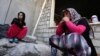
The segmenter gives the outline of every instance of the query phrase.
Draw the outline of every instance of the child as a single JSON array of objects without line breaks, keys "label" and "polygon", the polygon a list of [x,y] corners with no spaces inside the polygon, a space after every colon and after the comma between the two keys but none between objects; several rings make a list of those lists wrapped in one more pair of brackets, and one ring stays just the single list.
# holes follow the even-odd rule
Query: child
[{"label": "child", "polygon": [[9,37],[9,42],[12,43],[18,43],[18,41],[23,39],[25,36],[27,32],[27,29],[25,21],[25,13],[23,12],[19,12],[18,14],[18,18],[14,18],[12,22],[11,21],[11,25],[7,33],[8,39]]}]

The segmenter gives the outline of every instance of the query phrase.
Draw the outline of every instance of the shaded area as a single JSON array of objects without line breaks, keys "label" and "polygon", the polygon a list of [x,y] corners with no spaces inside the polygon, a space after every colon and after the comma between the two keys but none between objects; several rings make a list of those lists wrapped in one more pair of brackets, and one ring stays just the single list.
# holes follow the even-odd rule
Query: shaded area
[{"label": "shaded area", "polygon": [[[91,17],[91,15],[94,15],[94,14],[98,15],[98,17],[100,18],[100,13],[99,12],[100,12],[100,6],[99,5],[100,5],[99,0],[56,0],[56,3],[55,3],[55,12],[56,14],[61,15],[61,12],[63,9],[65,9],[65,8],[69,8],[69,7],[75,8],[83,16],[87,17],[89,19]],[[99,20],[100,20],[100,19]]]}]

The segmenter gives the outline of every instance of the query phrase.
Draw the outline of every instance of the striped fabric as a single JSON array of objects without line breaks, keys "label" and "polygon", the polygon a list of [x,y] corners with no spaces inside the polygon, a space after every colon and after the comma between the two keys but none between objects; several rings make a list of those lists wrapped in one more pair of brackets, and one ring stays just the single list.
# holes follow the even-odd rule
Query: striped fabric
[{"label": "striped fabric", "polygon": [[[61,49],[65,49],[65,48],[69,50],[66,50],[70,53],[68,54],[71,54],[70,51],[73,52],[78,56],[90,56],[91,50],[91,49],[88,45],[86,41],[83,36],[80,35],[76,33],[72,33],[65,36],[65,35],[62,36],[54,35],[50,38],[50,42],[52,42],[50,45],[54,47],[57,46],[59,47],[56,49],[60,48]],[[73,47],[73,51],[72,49]]]}]

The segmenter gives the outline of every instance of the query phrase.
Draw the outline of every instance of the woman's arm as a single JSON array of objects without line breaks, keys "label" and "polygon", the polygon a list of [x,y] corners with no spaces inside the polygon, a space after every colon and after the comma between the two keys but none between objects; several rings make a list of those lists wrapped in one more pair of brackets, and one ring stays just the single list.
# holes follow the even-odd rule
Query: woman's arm
[{"label": "woman's arm", "polygon": [[75,25],[74,23],[70,21],[70,17],[69,16],[65,14],[64,18],[63,16],[63,20],[64,20],[66,25],[71,32],[76,32],[80,34],[82,34],[86,29],[86,25],[84,23],[87,21],[82,21],[81,19],[81,21],[83,24],[80,23],[79,25]]},{"label": "woman's arm", "polygon": [[16,20],[16,18],[14,18],[11,23],[11,24],[15,24],[14,23]]},{"label": "woman's arm", "polygon": [[60,22],[58,25],[56,32],[56,35],[60,35],[59,36],[63,34],[64,33],[63,24],[62,23],[64,22]]},{"label": "woman's arm", "polygon": [[22,24],[19,22],[21,21],[16,18],[14,18],[12,22],[11,23],[11,24],[15,24],[21,28],[23,28],[23,24]]},{"label": "woman's arm", "polygon": [[85,26],[80,24],[76,26],[75,24],[70,21],[66,21],[66,25],[71,32],[78,32],[76,33],[82,34],[86,29],[86,27]]}]

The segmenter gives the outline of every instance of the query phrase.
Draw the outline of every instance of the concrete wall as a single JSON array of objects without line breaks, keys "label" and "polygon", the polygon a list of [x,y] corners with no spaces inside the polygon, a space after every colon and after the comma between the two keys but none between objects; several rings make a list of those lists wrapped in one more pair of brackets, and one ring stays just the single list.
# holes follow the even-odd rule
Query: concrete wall
[{"label": "concrete wall", "polygon": [[[11,0],[0,0],[0,24],[3,24],[4,22],[5,21],[6,24],[10,24],[13,18],[17,17],[17,13],[21,11],[25,12],[26,15],[26,24],[27,24],[29,30],[28,30],[28,34],[31,34],[34,27],[34,26],[36,22],[42,6],[42,4],[44,0],[12,0],[12,1]],[[10,1],[11,1],[11,4],[10,7],[9,6]],[[8,10],[8,14],[7,14],[7,10]],[[7,14],[7,18],[6,18],[6,14]],[[8,10],[8,7],[9,7],[9,10]],[[6,20],[5,20],[6,19]]]},{"label": "concrete wall", "polygon": [[92,23],[89,25],[91,25],[94,32],[94,35],[95,39],[93,39],[93,35],[92,34],[90,35],[92,39],[92,41],[96,49],[97,53],[100,53],[100,23]]},{"label": "concrete wall", "polygon": [[9,6],[10,0],[0,0],[0,24],[4,24],[4,19],[5,21],[7,11]]},{"label": "concrete wall", "polygon": [[[34,27],[39,15],[40,11],[42,7],[42,5],[44,1],[45,0],[12,0],[13,1],[10,0],[4,0],[0,0],[0,24],[3,24],[4,23],[4,19],[6,24],[10,24],[14,17],[17,17],[17,13],[20,11],[21,11],[25,12],[26,16],[26,23],[28,27],[29,31],[28,29],[28,34],[31,34],[33,30]],[[47,0],[47,2],[44,10],[43,11],[41,19],[39,23],[36,31],[35,36],[37,36],[39,40],[48,41],[48,37],[49,37],[55,33],[55,29],[49,29],[50,23],[51,5],[52,0]],[[10,2],[11,1],[11,4],[8,12],[8,15],[7,12],[9,5]],[[6,14],[7,14],[7,17],[5,21]]]}]

